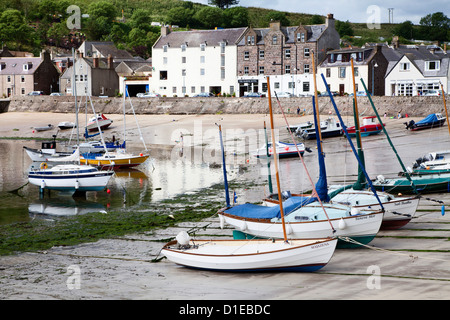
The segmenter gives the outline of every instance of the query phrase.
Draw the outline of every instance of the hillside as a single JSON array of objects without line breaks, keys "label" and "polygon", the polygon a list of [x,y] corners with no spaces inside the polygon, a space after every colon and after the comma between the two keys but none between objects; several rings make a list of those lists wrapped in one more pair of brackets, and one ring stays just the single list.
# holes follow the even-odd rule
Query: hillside
[{"label": "hillside", "polygon": [[[72,47],[78,47],[83,40],[93,40],[112,41],[120,48],[145,58],[151,57],[151,46],[159,36],[160,28],[151,25],[155,22],[179,26],[180,30],[191,29],[212,29],[216,27],[230,28],[247,26],[258,27],[267,27],[271,20],[280,20],[282,25],[317,24],[324,22],[326,17],[304,13],[284,12],[261,8],[232,7],[224,10],[218,8],[181,0],[73,0],[30,0],[24,1],[0,0],[0,41],[11,50],[31,51],[36,55],[46,46],[69,52]],[[399,24],[382,24],[380,29],[368,29],[366,24],[337,21],[336,27],[344,41],[342,45],[351,45],[360,46],[367,42],[390,41],[393,35],[401,31],[401,41],[406,42],[409,35],[425,39],[437,32],[430,32],[422,26]],[[74,20],[74,14],[66,9],[71,5],[79,6],[81,14],[89,16],[79,19],[81,29],[68,29],[67,22]],[[443,30],[443,35],[449,34],[448,28]]]}]

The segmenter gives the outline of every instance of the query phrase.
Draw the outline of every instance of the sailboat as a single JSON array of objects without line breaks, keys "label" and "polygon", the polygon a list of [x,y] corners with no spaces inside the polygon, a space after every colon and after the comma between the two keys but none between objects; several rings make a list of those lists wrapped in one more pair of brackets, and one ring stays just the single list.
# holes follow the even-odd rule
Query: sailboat
[{"label": "sailboat", "polygon": [[[353,128],[357,143],[358,152],[358,156],[362,166],[358,166],[358,178],[356,182],[351,185],[346,187],[338,186],[331,186],[330,189],[335,189],[330,193],[331,203],[342,203],[349,204],[356,208],[361,209],[365,208],[380,209],[379,200],[385,209],[381,229],[396,229],[408,223],[414,216],[420,200],[420,196],[402,197],[396,197],[391,194],[383,192],[377,192],[377,198],[374,193],[367,188],[367,182],[362,170],[365,165],[365,160],[362,145],[362,141],[361,136],[363,135],[360,129],[358,107],[356,95],[356,89],[354,73],[353,58],[351,58],[351,63],[353,79],[354,99],[354,104],[353,102],[355,125]],[[331,102],[335,105],[332,95],[330,95]],[[383,128],[380,121],[380,132]],[[325,87],[328,87],[326,82],[324,78]]]},{"label": "sailboat", "polygon": [[[194,268],[225,271],[264,271],[268,270],[285,271],[298,271],[309,272],[317,270],[328,264],[335,250],[337,242],[337,238],[331,238],[292,240],[288,240],[284,224],[284,212],[281,202],[279,207],[283,228],[283,236],[277,240],[272,239],[212,240],[192,240],[186,232],[179,233],[174,241],[169,242],[163,247],[161,252],[170,260],[181,265]],[[269,103],[272,132],[272,143],[274,140],[273,120],[271,103],[269,77],[268,81]],[[224,172],[226,172],[225,165],[221,127],[219,126]],[[227,205],[229,207],[229,199],[227,187],[226,175],[224,175]],[[281,199],[281,191],[279,182],[278,169],[277,176],[278,193]],[[275,169],[278,165],[277,159],[275,156]]]},{"label": "sailboat", "polygon": [[[114,169],[129,168],[138,166],[145,162],[150,156],[147,152],[148,151],[143,138],[138,122],[136,121],[140,135],[140,138],[144,145],[145,151],[146,153],[133,154],[128,152],[126,152],[125,148],[119,148],[115,149],[115,152],[108,152],[106,149],[104,154],[92,153],[83,153],[82,156],[81,163],[90,165],[95,166],[102,169],[110,169],[110,168]],[[124,128],[123,135],[123,144],[125,147],[126,139],[126,123],[125,118],[126,114],[125,105],[125,95],[124,93],[123,102]],[[131,103],[131,105],[134,115],[134,109]],[[95,114],[95,111],[93,105],[92,107]],[[101,135],[100,128],[99,130]],[[91,103],[92,106],[92,100]]]},{"label": "sailboat", "polygon": [[[58,161],[63,160],[71,163],[68,164],[60,164],[49,168],[46,162],[42,162],[39,169],[31,169],[28,173],[28,181],[32,184],[39,186],[41,193],[46,189],[53,190],[75,192],[97,191],[105,189],[114,172],[112,171],[106,171],[102,172],[94,167],[85,165],[80,165],[80,159],[79,150],[77,149],[75,153],[63,159],[58,159]],[[74,88],[77,129],[78,127],[78,110],[76,94],[75,70],[75,66],[74,64],[73,80]],[[75,62],[75,55],[73,49],[74,60]],[[79,139],[78,132],[77,133],[77,139]],[[48,161],[52,160],[51,157]],[[77,163],[72,163],[74,161]]]},{"label": "sailboat", "polygon": [[[246,204],[221,209],[218,214],[223,224],[228,223],[240,231],[235,233],[247,237],[281,238],[283,234],[283,229],[287,229],[290,237],[297,238],[308,238],[333,236],[340,237],[348,237],[360,243],[365,244],[369,243],[377,234],[381,225],[384,210],[356,210],[347,205],[329,203],[325,164],[319,127],[316,84],[315,86],[315,97],[313,97],[313,105],[315,129],[317,135],[318,155],[320,174],[318,181],[313,188],[313,195],[290,197],[283,201],[281,193],[278,197],[281,201],[267,205]],[[278,211],[282,205],[286,205],[286,227]],[[340,247],[352,247],[345,241],[340,241]]]}]

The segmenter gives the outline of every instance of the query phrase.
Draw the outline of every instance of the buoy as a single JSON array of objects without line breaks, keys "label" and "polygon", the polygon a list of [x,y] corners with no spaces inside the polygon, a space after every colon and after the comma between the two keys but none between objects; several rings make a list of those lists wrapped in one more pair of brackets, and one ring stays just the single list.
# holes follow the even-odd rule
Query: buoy
[{"label": "buoy", "polygon": [[284,149],[286,150],[284,151],[288,151],[289,149],[289,147],[287,145]]},{"label": "buoy", "polygon": [[178,244],[184,246],[189,244],[190,238],[189,234],[185,231],[181,231],[176,237]]},{"label": "buoy", "polygon": [[107,189],[106,191],[109,195],[111,193],[110,189]]},{"label": "buoy", "polygon": [[343,230],[344,229],[346,228],[346,224],[343,218],[341,218],[339,222],[339,226],[338,224],[339,229]]},{"label": "buoy", "polygon": [[48,167],[47,163],[43,162],[44,163],[41,163],[40,167],[41,171],[43,169],[44,170],[48,168]]},{"label": "buoy", "polygon": [[141,158],[143,155],[143,153],[140,153]]},{"label": "buoy", "polygon": [[444,216],[445,214],[445,208],[444,204],[441,208],[441,215]]}]

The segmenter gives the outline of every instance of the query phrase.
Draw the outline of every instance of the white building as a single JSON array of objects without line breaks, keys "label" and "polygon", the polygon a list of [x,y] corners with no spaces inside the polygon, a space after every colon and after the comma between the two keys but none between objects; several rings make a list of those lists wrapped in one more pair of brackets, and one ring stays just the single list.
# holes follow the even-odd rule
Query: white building
[{"label": "white building", "polygon": [[450,75],[450,56],[439,47],[434,45],[427,46],[423,45],[399,45],[394,43],[393,51],[398,55],[398,60],[391,60],[388,67],[385,78],[386,96],[394,95],[399,96],[415,96],[424,94],[430,90],[441,90],[441,83],[445,92],[448,92]]},{"label": "white building", "polygon": [[150,81],[150,91],[169,97],[178,96],[194,96],[200,93],[229,94],[235,94],[238,87],[237,76],[237,50],[236,45],[241,38],[243,33],[247,28],[240,28],[209,30],[204,30],[169,32],[168,27],[162,27],[160,37],[155,43],[152,50],[152,63],[154,68],[153,75]]}]

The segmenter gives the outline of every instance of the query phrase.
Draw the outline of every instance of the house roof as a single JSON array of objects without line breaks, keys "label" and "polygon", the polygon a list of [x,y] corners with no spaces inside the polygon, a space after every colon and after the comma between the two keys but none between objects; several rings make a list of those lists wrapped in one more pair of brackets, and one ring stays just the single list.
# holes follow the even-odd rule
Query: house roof
[{"label": "house roof", "polygon": [[[327,27],[324,23],[320,25],[306,25],[302,26],[307,30],[307,42],[316,42],[320,37]],[[296,37],[295,31],[298,29],[298,26],[292,26],[288,27],[281,27],[280,30],[286,38],[284,43],[295,43]],[[264,45],[264,39],[267,34],[270,30],[270,28],[257,28],[253,29],[256,33],[257,37],[256,44],[260,45]],[[238,45],[241,46],[245,45],[245,39],[242,38]]]},{"label": "house roof", "polygon": [[128,74],[143,72],[151,72],[152,70],[152,65],[150,62],[146,61],[122,61],[115,69],[117,73],[121,73]]},{"label": "house roof", "polygon": [[[4,68],[0,72],[1,75],[29,75],[34,73],[43,60],[39,57],[0,57],[0,64],[4,64]],[[24,71],[23,65],[27,64],[30,66]]]},{"label": "house roof", "polygon": [[187,44],[188,46],[197,47],[204,42],[208,46],[216,46],[225,41],[231,44],[236,44],[239,40],[243,33],[247,28],[231,28],[227,29],[207,30],[182,31],[171,32],[165,36],[161,36],[154,45],[153,48],[161,48],[165,45],[169,45],[171,47],[179,47],[183,44]]},{"label": "house roof", "polygon": [[94,52],[98,51],[102,57],[108,57],[110,54],[115,60],[126,59],[131,59],[133,58],[131,54],[125,50],[118,49],[113,42],[91,41],[86,41],[80,46],[79,51],[84,47],[85,52],[82,53],[86,56],[92,56]]},{"label": "house roof", "polygon": [[[448,75],[450,63],[450,56],[437,46],[415,45],[401,45],[396,48],[391,48],[391,53],[387,48],[386,50],[387,56],[385,55],[389,62],[386,73],[386,77],[390,73],[402,58],[406,56],[411,62],[421,73],[425,77],[445,77]],[[426,63],[429,61],[440,61],[440,70],[426,70]]]}]

